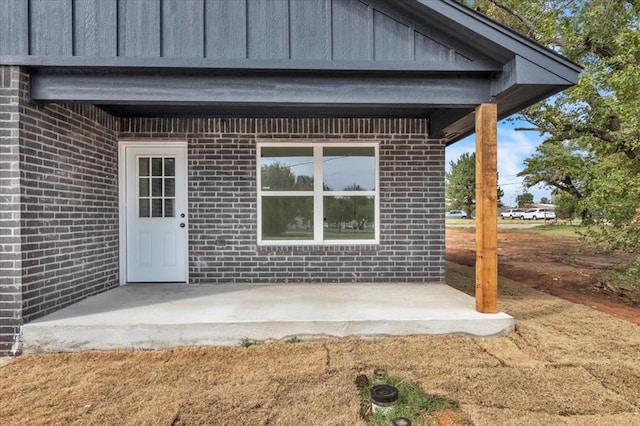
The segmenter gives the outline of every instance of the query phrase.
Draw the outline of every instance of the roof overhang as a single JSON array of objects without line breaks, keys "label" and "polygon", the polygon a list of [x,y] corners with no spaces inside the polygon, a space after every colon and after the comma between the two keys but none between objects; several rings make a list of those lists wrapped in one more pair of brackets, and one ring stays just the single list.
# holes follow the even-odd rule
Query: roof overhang
[{"label": "roof overhang", "polygon": [[[369,26],[381,25],[383,29],[393,29],[405,22],[416,39],[397,38],[410,48],[417,49],[417,42],[423,40],[426,57],[400,60],[380,60],[371,52],[372,60],[301,59],[136,57],[120,56],[117,49],[112,56],[78,56],[66,54],[19,54],[25,48],[18,46],[13,54],[0,53],[0,64],[23,66],[30,71],[31,99],[35,102],[92,103],[118,116],[318,117],[426,117],[430,121],[430,138],[445,139],[448,145],[473,132],[475,107],[483,103],[497,103],[499,117],[503,118],[575,84],[580,70],[578,65],[451,0],[407,0],[403,1],[365,0],[371,12]],[[450,48],[444,60],[440,57],[443,47],[434,41],[438,34],[445,35]],[[382,46],[382,53],[393,56],[393,48]],[[351,6],[365,4],[347,0]]]}]

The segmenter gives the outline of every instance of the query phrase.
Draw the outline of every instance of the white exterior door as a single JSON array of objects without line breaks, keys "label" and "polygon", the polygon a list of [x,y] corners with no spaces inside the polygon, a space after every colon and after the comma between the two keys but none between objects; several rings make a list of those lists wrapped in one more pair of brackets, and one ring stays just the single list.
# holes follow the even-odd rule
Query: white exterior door
[{"label": "white exterior door", "polygon": [[187,282],[187,258],[188,234],[186,146],[171,147],[134,145],[125,147],[126,237],[126,282]]}]

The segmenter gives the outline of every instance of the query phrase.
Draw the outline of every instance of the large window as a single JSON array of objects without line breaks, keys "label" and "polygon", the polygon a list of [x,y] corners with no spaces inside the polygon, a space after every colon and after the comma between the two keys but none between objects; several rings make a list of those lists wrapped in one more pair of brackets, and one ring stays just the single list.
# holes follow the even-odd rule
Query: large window
[{"label": "large window", "polygon": [[263,244],[350,244],[378,242],[378,144],[308,143],[259,143],[258,148],[258,243]]}]

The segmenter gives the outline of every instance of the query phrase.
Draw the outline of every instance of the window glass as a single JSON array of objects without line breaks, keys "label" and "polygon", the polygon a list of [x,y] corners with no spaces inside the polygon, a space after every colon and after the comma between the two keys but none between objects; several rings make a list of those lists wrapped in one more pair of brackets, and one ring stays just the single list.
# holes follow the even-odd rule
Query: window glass
[{"label": "window glass", "polygon": [[174,217],[174,210],[175,200],[173,199],[165,199],[164,202],[164,217]]},{"label": "window glass", "polygon": [[[260,234],[259,242],[282,244],[321,244],[325,242],[337,244],[349,244],[353,242],[369,243],[377,241],[377,192],[376,188],[377,166],[377,147],[371,143],[352,146],[332,143],[302,144],[284,144],[276,146],[272,144],[259,145],[258,163],[260,184],[258,194],[261,207],[258,213]],[[314,186],[314,179],[322,180],[323,185]]]},{"label": "window glass", "polygon": [[138,159],[139,163],[139,176],[149,176],[149,158],[147,157],[142,157]]},{"label": "window glass", "polygon": [[313,191],[313,186],[314,168],[313,147],[263,147],[261,150],[261,187],[262,191]]},{"label": "window glass", "polygon": [[155,197],[161,197],[162,195],[163,179],[161,178],[153,178],[152,181],[152,196]]},{"label": "window glass", "polygon": [[175,176],[175,158],[165,158],[164,161],[164,176],[171,177]]},{"label": "window glass", "polygon": [[138,160],[138,199],[139,217],[175,217],[175,158],[171,157],[159,158],[140,157]]},{"label": "window glass", "polygon": [[162,176],[162,169],[163,159],[161,158],[153,158],[151,159],[152,171],[152,175],[155,176]]},{"label": "window glass", "polygon": [[325,191],[346,191],[375,190],[375,151],[374,147],[323,147],[323,182]]},{"label": "window glass", "polygon": [[173,178],[165,178],[164,195],[167,197],[174,197],[175,195],[175,179]]},{"label": "window glass", "polygon": [[152,199],[152,205],[151,203],[152,209],[152,217],[163,217],[163,204],[162,199]]},{"label": "window glass", "polygon": [[263,196],[262,201],[262,238],[266,240],[313,240],[314,236],[313,215],[313,197],[309,196]]},{"label": "window glass", "polygon": [[149,195],[149,179],[147,178],[139,178],[139,196],[142,197],[148,197]]},{"label": "window glass", "polygon": [[140,199],[139,202],[139,217],[150,217],[150,211],[149,213],[150,207],[150,200],[148,199]]},{"label": "window glass", "polygon": [[324,213],[323,236],[325,240],[344,240],[375,239],[375,226],[374,222],[375,208],[374,197],[360,196],[345,196],[341,197],[329,196],[323,196]]}]

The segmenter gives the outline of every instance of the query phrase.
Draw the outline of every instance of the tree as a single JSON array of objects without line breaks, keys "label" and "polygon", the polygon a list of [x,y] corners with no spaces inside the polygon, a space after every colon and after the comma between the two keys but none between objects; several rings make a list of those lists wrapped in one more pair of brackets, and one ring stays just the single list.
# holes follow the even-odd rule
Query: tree
[{"label": "tree", "polygon": [[545,196],[543,196],[542,198],[541,196],[540,203],[543,204],[550,204],[550,200]]},{"label": "tree", "polygon": [[640,221],[640,151],[640,79],[640,0],[584,0],[578,1],[554,0],[459,0],[467,5],[532,38],[582,65],[584,69],[576,86],[548,100],[524,110],[522,115],[545,140],[536,153],[528,159],[522,174],[527,185],[542,183],[572,198],[571,204],[588,223],[592,212],[602,213],[610,226],[600,228],[600,234],[596,239],[612,249],[621,248],[639,251],[638,225]]},{"label": "tree", "polygon": [[530,193],[525,191],[525,192],[516,196],[516,201],[517,205],[521,208],[531,204],[533,203],[534,198],[533,194]]},{"label": "tree", "polygon": [[[291,224],[299,218],[306,224],[310,223],[313,217],[313,197],[277,196],[262,196],[262,224],[264,235],[279,236],[286,232]],[[296,176],[287,165],[276,162],[272,164],[262,166],[261,175],[261,182],[263,190],[290,190],[297,189],[306,190],[313,189],[313,178],[306,176]]]},{"label": "tree", "polygon": [[[450,200],[452,209],[463,209],[470,217],[473,212],[475,205],[476,178],[475,171],[476,158],[475,153],[464,153],[455,161],[450,161],[450,171],[445,174],[445,189],[446,197]],[[504,196],[504,192],[499,186],[497,189],[498,207],[502,206],[501,198]]]},{"label": "tree", "polygon": [[[368,224],[374,222],[375,207],[373,198],[366,196],[338,196],[334,197],[324,197],[326,219],[328,223],[334,225],[341,233],[343,225],[350,225],[362,230]],[[363,191],[362,187],[356,184],[352,184],[344,188],[345,191]]]},{"label": "tree", "polygon": [[577,217],[579,209],[580,209],[578,201],[575,197],[566,192],[555,190],[552,195],[553,204],[555,205],[555,211],[559,218],[572,220]]},{"label": "tree", "polygon": [[469,216],[472,214],[475,203],[475,154],[464,153],[455,161],[450,161],[450,171],[445,174],[446,179],[445,188],[446,197],[450,200],[452,208],[465,210]]},{"label": "tree", "polygon": [[[548,140],[539,146],[534,154],[524,161],[525,167],[518,175],[524,178],[525,186],[530,187],[539,184],[543,184],[557,192],[562,192],[574,199],[571,203],[573,215],[579,212],[583,220],[590,216],[586,206],[580,207],[580,203],[586,197],[585,184],[591,177],[593,168],[596,163],[594,155],[581,149],[576,141],[562,141]],[[566,196],[562,202],[568,203]]]}]

